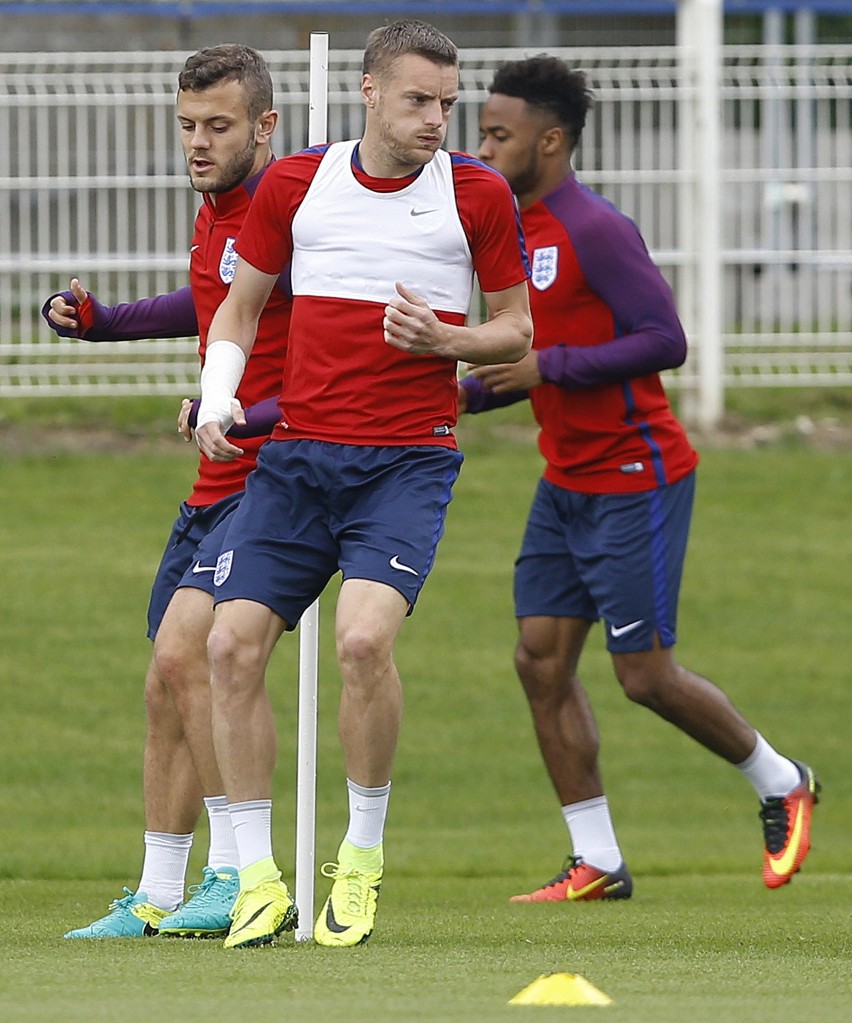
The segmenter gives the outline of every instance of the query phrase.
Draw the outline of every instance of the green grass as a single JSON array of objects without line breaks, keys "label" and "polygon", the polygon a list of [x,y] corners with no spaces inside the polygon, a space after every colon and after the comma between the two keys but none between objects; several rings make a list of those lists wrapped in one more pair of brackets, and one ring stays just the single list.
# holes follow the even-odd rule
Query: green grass
[{"label": "green grass", "polygon": [[[179,403],[175,396],[104,396],[85,398],[22,397],[0,404],[0,432],[3,428],[37,425],[60,431],[67,428],[95,430],[106,429],[126,438],[146,437],[160,440],[174,429]],[[725,394],[726,421],[733,427],[771,423],[790,424],[799,416],[807,416],[817,420],[830,420],[852,427],[852,391],[847,388],[818,387],[780,388],[757,387],[747,388],[729,387]],[[521,404],[497,413],[500,423],[530,423],[528,406]],[[677,389],[671,391],[672,404],[677,406],[681,397]],[[478,426],[474,432],[479,433],[483,428]]]},{"label": "green grass", "polygon": [[699,876],[644,880],[641,898],[615,905],[511,907],[501,898],[512,882],[502,875],[491,879],[426,878],[389,880],[382,896],[381,925],[368,946],[347,951],[292,944],[243,953],[224,953],[219,942],[150,941],[95,943],[66,942],[56,934],[56,922],[87,914],[92,903],[110,894],[103,883],[10,882],[4,885],[4,980],[0,980],[0,1004],[8,1021],[144,1020],[167,1013],[177,1019],[293,1020],[356,1021],[443,1021],[457,1023],[598,1018],[597,1009],[508,1007],[508,1000],[543,972],[578,972],[614,1000],[602,1017],[609,1023],[630,1023],[807,1020],[811,1023],[841,1023],[849,1009],[848,946],[848,879],[818,874],[773,897],[756,887],[753,875],[732,875],[724,894]]},{"label": "green grass", "polygon": [[174,431],[180,402],[176,397],[125,396],[121,397],[100,396],[87,398],[69,397],[62,398],[26,397],[5,401],[0,407],[0,428],[23,427],[45,427],[58,432],[68,429],[93,431],[100,429],[107,429],[123,437],[145,437],[158,440]]},{"label": "green grass", "polygon": [[[620,695],[596,628],[581,666],[602,729],[603,767],[617,828],[636,881],[635,899],[620,905],[510,907],[506,896],[553,874],[566,850],[564,829],[533,741],[528,714],[512,669],[511,567],[540,463],[523,417],[514,409],[464,424],[461,436],[467,456],[434,572],[399,641],[398,660],[406,691],[406,715],[387,832],[387,871],[376,935],[365,949],[336,951],[290,944],[246,954],[224,953],[219,942],[65,942],[63,930],[91,921],[125,885],[135,885],[141,861],[142,680],[149,652],[143,619],[148,590],[171,521],[193,475],[194,452],[180,443],[88,453],[72,408],[66,421],[77,448],[4,457],[0,617],[0,1018],[12,1021],[141,1020],[169,1013],[186,1020],[473,1021],[585,1019],[601,1010],[508,1007],[507,1000],[543,972],[579,972],[615,1000],[603,1015],[614,1023],[800,1020],[841,1023],[852,1011],[849,971],[852,840],[852,782],[848,768],[852,466],[851,453],[783,444],[752,450],[703,449],[697,507],[681,602],[679,654],[684,663],[717,681],[772,743],[816,765],[825,787],[807,868],[788,888],[770,894],[759,883],[760,835],[753,793],[735,771]],[[331,646],[334,587],[322,600],[317,856],[332,857],[344,825],[345,791],[334,717],[339,685]],[[282,867],[292,863],[296,640],[283,638],[269,678],[282,740],[276,778],[275,844]],[[202,827],[190,862],[194,880],[201,873],[206,835]],[[146,432],[144,405],[123,415]]]},{"label": "green grass", "polygon": [[753,420],[776,421],[801,415],[809,415],[815,418],[832,417],[848,424],[852,421],[852,392],[847,388],[804,388],[728,388],[725,398],[726,410],[733,416]]}]

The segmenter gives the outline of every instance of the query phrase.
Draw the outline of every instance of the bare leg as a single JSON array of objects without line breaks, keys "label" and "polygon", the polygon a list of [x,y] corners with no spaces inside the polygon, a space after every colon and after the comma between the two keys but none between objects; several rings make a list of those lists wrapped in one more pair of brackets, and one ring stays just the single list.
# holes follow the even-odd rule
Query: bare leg
[{"label": "bare leg", "polygon": [[179,588],[173,595],[159,628],[154,647],[156,670],[169,692],[179,715],[204,795],[209,796],[222,795],[224,787],[216,761],[212,738],[210,668],[207,655],[207,638],[213,622],[213,599],[201,589]]},{"label": "bare leg", "polygon": [[515,654],[515,665],[528,699],[538,742],[548,772],[561,805],[565,806],[602,795],[603,789],[598,763],[599,734],[586,693],[576,673],[579,660],[591,623],[585,619],[532,616],[519,619],[519,638]]},{"label": "bare leg", "polygon": [[208,641],[212,688],[212,732],[216,758],[229,803],[271,798],[271,783],[277,748],[275,722],[265,683],[265,670],[273,648],[285,626],[284,622],[268,608],[257,602],[246,600],[232,600],[218,606]]},{"label": "bare leg", "polygon": [[356,579],[345,581],[339,594],[336,619],[336,638],[338,659],[343,683],[339,712],[338,724],[348,779],[369,789],[386,785],[390,780],[402,718],[402,689],[393,657],[393,645],[408,608],[406,600],[398,591],[381,583]]},{"label": "bare leg", "polygon": [[145,816],[146,830],[178,835],[186,835],[194,832],[202,806],[202,792],[178,711],[169,693],[158,676],[152,659],[146,675],[145,688],[147,723],[143,768]]},{"label": "bare leg", "polygon": [[756,745],[756,732],[735,708],[726,695],[710,681],[678,664],[671,649],[662,649],[657,642],[656,648],[647,652],[613,655],[613,663],[618,679],[630,699],[652,710],[708,749],[733,764],[740,764],[750,756]]},{"label": "bare leg", "polygon": [[212,696],[212,733],[215,752],[228,800],[229,816],[232,823],[239,868],[239,893],[230,913],[232,923],[224,944],[227,949],[270,943],[278,933],[295,928],[299,914],[275,861],[272,846],[272,778],[278,744],[274,717],[265,682],[265,673],[269,657],[286,623],[268,608],[257,602],[238,598],[217,606],[208,640]]}]

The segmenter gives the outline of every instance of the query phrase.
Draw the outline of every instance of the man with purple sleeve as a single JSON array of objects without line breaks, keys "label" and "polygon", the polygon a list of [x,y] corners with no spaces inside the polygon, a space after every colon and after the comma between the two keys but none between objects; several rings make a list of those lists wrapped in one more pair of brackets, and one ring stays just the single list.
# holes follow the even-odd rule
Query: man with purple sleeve
[{"label": "man with purple sleeve", "polygon": [[533,350],[517,364],[474,368],[460,385],[460,406],[473,413],[528,397],[540,428],[539,446],[546,463],[532,505],[515,570],[514,593],[519,632],[514,662],[527,696],[541,753],[561,806],[573,850],[560,872],[544,885],[511,901],[529,903],[629,898],[634,886],[613,828],[599,768],[599,738],[591,707],[576,671],[591,626],[602,617],[615,674],[629,699],[649,708],[741,771],[758,795],[764,834],[763,881],[771,889],[788,883],[808,854],[811,814],[820,787],[810,766],[781,755],[751,726],[713,683],[679,664],[674,657],[678,595],[692,509],[697,456],[670,407],[658,373],[685,361],[686,342],[669,286],[650,257],[634,222],[578,181],[570,163],[592,101],[584,74],[547,55],[503,64],[498,70],[481,113],[479,158],[506,176],[518,200],[531,268],[530,299],[535,331]]},{"label": "man with purple sleeve", "polygon": [[[290,275],[284,272],[272,292],[259,320],[258,341],[236,397],[248,413],[235,409],[239,421],[228,434],[240,443],[239,455],[229,463],[216,463],[201,455],[192,492],[180,508],[153,584],[148,613],[148,636],[155,644],[145,683],[147,726],[144,761],[145,850],[140,883],[112,903],[107,914],[88,926],[67,932],[67,938],[143,937],[153,935],[213,936],[226,933],[238,888],[236,846],[227,803],[212,746],[209,675],[206,641],[212,616],[213,573],[224,527],[241,499],[258,452],[276,420],[291,311]],[[70,290],[50,297],[42,310],[49,325],[60,335],[98,342],[199,335],[199,355],[204,363],[210,320],[233,280],[235,261],[233,246],[260,180],[274,161],[269,142],[277,122],[271,77],[262,56],[246,46],[231,44],[201,50],[188,59],[178,79],[177,114],[191,185],[202,197],[190,251],[190,285],[171,293],[111,307],[105,306],[73,279]],[[184,905],[185,870],[203,799],[210,827],[210,843],[202,883],[189,889],[191,897]],[[180,429],[190,438],[189,401],[184,402]]]}]

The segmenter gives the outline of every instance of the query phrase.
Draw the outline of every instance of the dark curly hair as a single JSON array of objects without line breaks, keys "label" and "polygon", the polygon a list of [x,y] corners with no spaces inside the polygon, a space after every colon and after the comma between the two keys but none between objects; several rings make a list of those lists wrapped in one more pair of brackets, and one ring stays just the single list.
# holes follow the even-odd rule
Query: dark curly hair
[{"label": "dark curly hair", "polygon": [[573,145],[577,144],[593,101],[593,95],[587,85],[587,78],[583,71],[571,68],[563,61],[546,53],[529,58],[508,62],[499,66],[489,87],[489,92],[520,98],[533,107],[551,114],[568,133]]}]

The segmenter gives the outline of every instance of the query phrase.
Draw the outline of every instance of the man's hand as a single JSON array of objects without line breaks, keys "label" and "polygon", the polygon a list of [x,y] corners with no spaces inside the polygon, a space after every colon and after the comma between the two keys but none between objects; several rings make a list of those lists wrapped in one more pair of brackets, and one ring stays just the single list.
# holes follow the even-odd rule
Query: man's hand
[{"label": "man's hand", "polygon": [[210,421],[196,428],[195,433],[195,439],[200,451],[214,462],[222,462],[231,461],[244,453],[243,449],[235,446],[228,441],[220,423],[214,421]]},{"label": "man's hand", "polygon": [[444,355],[443,349],[447,340],[447,328],[437,317],[423,298],[408,289],[400,282],[396,282],[397,294],[385,308],[385,314],[383,324],[385,342],[403,351],[417,355],[425,354]]},{"label": "man's hand", "polygon": [[192,428],[190,424],[190,418],[193,411],[193,401],[187,398],[183,398],[177,421],[177,432],[182,435],[185,441],[190,442],[192,438]]},{"label": "man's hand", "polygon": [[511,364],[503,364],[473,367],[470,371],[471,375],[479,379],[486,388],[496,394],[508,392],[528,390],[543,383],[539,368],[537,351],[531,350],[519,362]]},{"label": "man's hand", "polygon": [[76,277],[70,280],[70,291],[75,301],[72,305],[62,294],[55,295],[50,301],[47,316],[52,323],[66,331],[71,331],[76,336],[81,336],[84,329],[80,323],[79,314],[80,307],[86,302],[89,296]]},{"label": "man's hand", "polygon": [[[198,399],[194,400],[183,398],[177,421],[177,430],[187,442],[191,441],[196,423],[198,408]],[[231,412],[233,423],[242,426],[246,425],[246,418],[245,413],[239,401],[233,399],[231,407]]]}]

